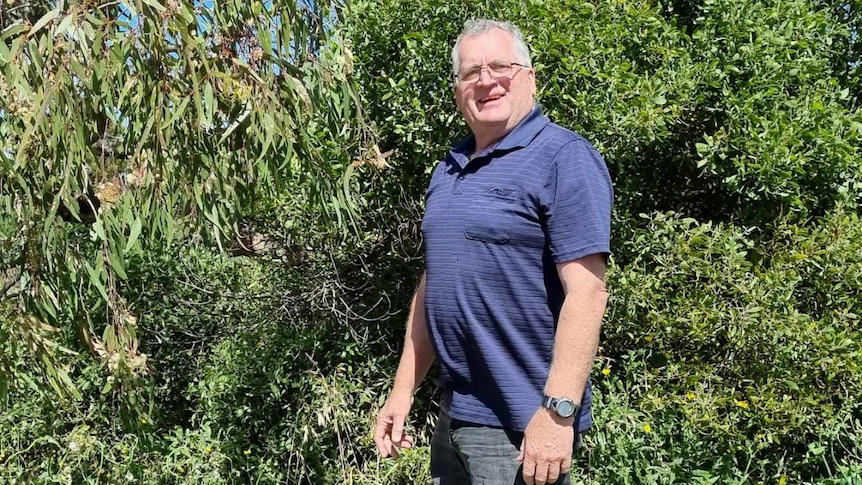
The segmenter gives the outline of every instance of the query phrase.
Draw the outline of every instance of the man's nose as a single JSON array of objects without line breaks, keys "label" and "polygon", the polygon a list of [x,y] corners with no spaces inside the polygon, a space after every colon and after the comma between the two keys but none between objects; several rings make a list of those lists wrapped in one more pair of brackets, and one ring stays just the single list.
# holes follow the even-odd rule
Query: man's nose
[{"label": "man's nose", "polygon": [[486,68],[482,68],[479,73],[479,77],[477,81],[477,85],[487,86],[497,84],[497,79],[492,76],[490,72],[490,69]]}]

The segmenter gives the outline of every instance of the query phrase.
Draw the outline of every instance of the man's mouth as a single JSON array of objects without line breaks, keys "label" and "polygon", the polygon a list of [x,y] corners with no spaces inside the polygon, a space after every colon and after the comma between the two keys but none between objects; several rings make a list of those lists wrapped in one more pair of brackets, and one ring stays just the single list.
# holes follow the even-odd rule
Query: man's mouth
[{"label": "man's mouth", "polygon": [[490,96],[483,98],[479,100],[479,104],[481,105],[498,100],[498,99],[502,98],[502,95],[493,95],[495,96]]}]

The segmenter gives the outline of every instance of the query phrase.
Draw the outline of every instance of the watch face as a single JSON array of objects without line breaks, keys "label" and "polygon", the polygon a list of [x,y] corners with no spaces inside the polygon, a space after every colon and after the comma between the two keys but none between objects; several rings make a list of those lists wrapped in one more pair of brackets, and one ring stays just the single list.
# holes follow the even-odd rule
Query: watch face
[{"label": "watch face", "polygon": [[555,411],[562,417],[566,418],[570,417],[574,414],[575,408],[573,402],[567,399],[562,399],[557,402]]}]

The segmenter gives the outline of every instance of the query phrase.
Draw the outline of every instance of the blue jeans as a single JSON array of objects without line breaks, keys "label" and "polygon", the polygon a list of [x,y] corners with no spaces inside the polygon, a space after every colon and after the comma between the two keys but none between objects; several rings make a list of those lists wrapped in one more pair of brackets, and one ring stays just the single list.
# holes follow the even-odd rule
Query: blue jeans
[{"label": "blue jeans", "polygon": [[[471,424],[452,419],[445,411],[441,410],[431,443],[431,472],[434,485],[521,485],[525,483],[522,476],[521,465],[517,460],[523,437],[523,432]],[[573,454],[583,445],[583,433],[576,433]],[[556,485],[571,485],[569,473],[559,476]]]}]

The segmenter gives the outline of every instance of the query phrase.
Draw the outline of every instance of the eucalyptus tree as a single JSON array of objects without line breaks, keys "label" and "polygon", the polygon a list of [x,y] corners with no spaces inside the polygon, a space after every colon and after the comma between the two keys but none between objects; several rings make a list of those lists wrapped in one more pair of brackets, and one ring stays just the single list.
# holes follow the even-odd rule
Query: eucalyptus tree
[{"label": "eucalyptus tree", "polygon": [[[289,190],[303,190],[310,208],[341,219],[352,216],[349,177],[358,160],[378,157],[364,126],[351,80],[352,54],[333,28],[344,6],[337,1],[206,2],[179,0],[62,0],[57,2],[4,0],[0,38],[0,289],[0,320],[6,321],[4,338],[27,345],[39,357],[49,382],[59,393],[78,393],[63,367],[55,365],[57,352],[88,351],[106,360],[116,386],[149,372],[145,356],[138,350],[136,315],[126,302],[124,282],[142,251],[192,239],[222,246],[236,239],[238,218],[260,210],[261,203]],[[15,382],[0,359],[0,383]],[[75,330],[81,339],[59,339]],[[67,350],[60,342],[84,342]]]}]

